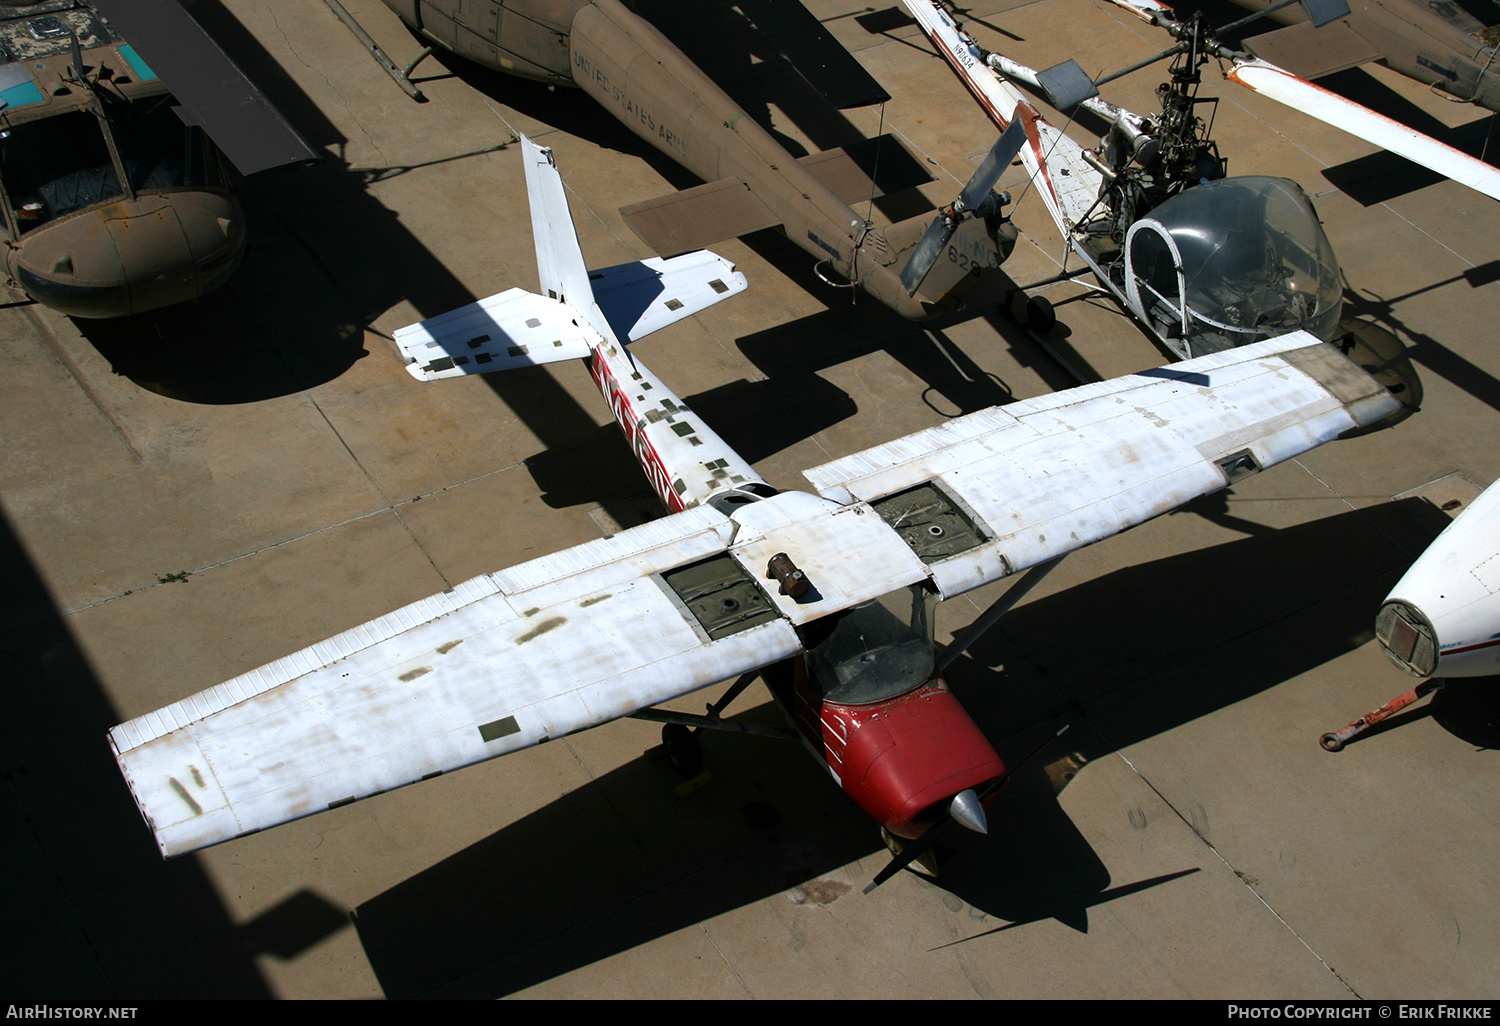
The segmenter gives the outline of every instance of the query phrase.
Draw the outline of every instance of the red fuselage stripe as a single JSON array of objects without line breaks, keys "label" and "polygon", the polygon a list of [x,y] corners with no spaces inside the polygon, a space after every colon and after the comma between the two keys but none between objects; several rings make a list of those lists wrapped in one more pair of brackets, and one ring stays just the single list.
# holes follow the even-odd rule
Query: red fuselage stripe
[{"label": "red fuselage stripe", "polygon": [[600,353],[596,352],[587,360],[591,375],[654,490],[670,511],[681,512],[687,505],[673,487],[671,475],[642,428],[643,422]]}]

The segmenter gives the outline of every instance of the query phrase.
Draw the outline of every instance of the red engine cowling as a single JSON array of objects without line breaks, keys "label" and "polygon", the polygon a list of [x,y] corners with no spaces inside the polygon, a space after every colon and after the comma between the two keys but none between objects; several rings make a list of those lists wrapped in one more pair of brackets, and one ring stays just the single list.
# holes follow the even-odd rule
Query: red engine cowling
[{"label": "red engine cowling", "polygon": [[847,705],[814,699],[803,685],[797,688],[798,720],[804,731],[816,723],[825,758],[842,787],[861,807],[894,835],[910,839],[919,836],[946,813],[949,799],[964,790],[981,786],[1006,772],[997,753],[941,679],[936,679],[887,701],[863,705]]}]

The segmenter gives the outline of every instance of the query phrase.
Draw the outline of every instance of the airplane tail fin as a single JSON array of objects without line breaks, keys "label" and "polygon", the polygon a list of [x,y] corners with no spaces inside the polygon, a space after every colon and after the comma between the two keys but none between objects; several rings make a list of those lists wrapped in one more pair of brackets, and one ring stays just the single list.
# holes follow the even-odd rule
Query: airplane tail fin
[{"label": "airplane tail fin", "polygon": [[395,331],[394,338],[412,376],[424,381],[588,357],[594,346],[609,339],[630,342],[696,313],[747,288],[746,278],[728,261],[703,249],[667,260],[652,258],[591,272],[586,269],[564,188],[551,151],[522,136],[521,141],[542,296],[515,288]]},{"label": "airplane tail fin", "polygon": [[589,277],[572,219],[564,186],[556,167],[551,149],[538,146],[525,136],[521,136],[520,141],[525,172],[540,282],[544,294],[582,313],[599,332],[607,333],[612,330],[597,310]]}]

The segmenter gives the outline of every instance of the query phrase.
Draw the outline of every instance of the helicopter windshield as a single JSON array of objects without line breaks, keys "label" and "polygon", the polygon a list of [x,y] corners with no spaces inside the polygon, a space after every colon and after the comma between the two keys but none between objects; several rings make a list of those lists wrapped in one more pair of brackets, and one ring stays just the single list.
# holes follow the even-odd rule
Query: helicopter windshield
[{"label": "helicopter windshield", "polygon": [[933,610],[936,600],[918,583],[856,606],[839,617],[836,625],[825,639],[808,650],[809,670],[826,700],[848,704],[866,704],[890,699],[930,679],[935,664],[933,650]]},{"label": "helicopter windshield", "polygon": [[1166,229],[1171,247],[1157,230],[1137,232],[1130,243],[1131,268],[1141,283],[1174,305],[1180,301],[1172,247],[1181,259],[1181,297],[1186,299],[1189,334],[1218,330],[1232,346],[1302,328],[1327,341],[1335,334],[1343,307],[1337,260],[1308,197],[1296,183],[1282,178],[1250,176],[1200,183],[1156,207],[1143,227]]}]

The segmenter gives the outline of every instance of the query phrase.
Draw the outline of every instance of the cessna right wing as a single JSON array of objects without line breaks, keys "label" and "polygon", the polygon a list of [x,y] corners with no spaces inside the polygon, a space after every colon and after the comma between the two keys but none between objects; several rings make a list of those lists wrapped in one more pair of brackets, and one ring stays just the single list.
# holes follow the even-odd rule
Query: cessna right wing
[{"label": "cessna right wing", "polygon": [[[793,655],[802,648],[798,627],[924,578],[948,598],[1113,534],[1395,412],[1399,403],[1337,351],[1301,332],[1219,354],[983,411],[825,465],[807,475],[825,498],[792,491],[724,509],[695,507],[635,529],[478,578],[113,729],[109,735],[119,763],[163,854],[172,857],[593,726]],[[766,580],[769,559],[789,555],[812,585],[799,599],[782,593]]]}]

